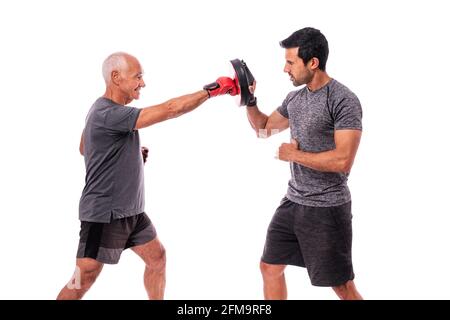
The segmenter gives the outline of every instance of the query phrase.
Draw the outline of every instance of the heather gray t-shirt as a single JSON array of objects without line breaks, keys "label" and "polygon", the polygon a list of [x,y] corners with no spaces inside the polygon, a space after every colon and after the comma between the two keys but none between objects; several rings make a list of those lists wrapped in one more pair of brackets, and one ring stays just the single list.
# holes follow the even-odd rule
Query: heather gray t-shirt
[{"label": "heather gray t-shirt", "polygon": [[134,128],[141,109],[121,105],[101,96],[92,106],[87,116],[84,131],[84,157],[86,169],[85,186],[83,190],[79,205],[79,217],[81,221],[99,222],[106,223],[112,220],[132,216],[144,212],[144,186],[143,161],[140,146],[139,133]]},{"label": "heather gray t-shirt", "polygon": [[[288,119],[292,137],[299,142],[299,148],[304,151],[315,153],[335,149],[334,134],[335,130],[346,129],[353,129],[362,130],[362,109],[357,96],[346,87],[332,78],[324,87],[312,92],[306,87],[288,94],[281,106],[277,109],[280,114]],[[291,179],[288,186],[287,198],[296,203],[308,206],[323,207],[337,206],[352,200],[347,184],[348,174],[344,173],[322,172],[291,162]]]}]

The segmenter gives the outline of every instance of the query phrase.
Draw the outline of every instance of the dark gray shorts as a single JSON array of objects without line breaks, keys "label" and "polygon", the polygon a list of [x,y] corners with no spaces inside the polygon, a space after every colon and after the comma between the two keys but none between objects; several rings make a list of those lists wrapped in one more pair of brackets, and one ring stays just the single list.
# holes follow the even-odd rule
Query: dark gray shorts
[{"label": "dark gray shorts", "polygon": [[156,237],[156,231],[148,216],[144,212],[137,215],[120,219],[113,220],[109,223],[101,223],[81,221],[80,239],[77,254],[77,258],[83,258],[88,257],[103,263],[112,264],[118,263],[122,251],[130,247],[144,244],[152,240]]},{"label": "dark gray shorts", "polygon": [[294,265],[307,268],[312,285],[330,287],[341,285],[354,278],[351,254],[352,237],[351,210],[351,202],[335,207],[312,207],[300,205],[284,198],[276,211],[268,228],[265,246],[261,260],[266,263],[271,264]]}]

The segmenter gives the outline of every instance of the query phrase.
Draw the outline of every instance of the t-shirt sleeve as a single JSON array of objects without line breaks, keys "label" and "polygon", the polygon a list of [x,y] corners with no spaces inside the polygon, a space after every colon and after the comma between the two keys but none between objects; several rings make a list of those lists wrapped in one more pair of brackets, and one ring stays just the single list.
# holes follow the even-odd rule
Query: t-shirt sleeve
[{"label": "t-shirt sleeve", "polygon": [[108,110],[105,119],[105,126],[109,129],[116,131],[123,132],[130,132],[134,130],[137,120],[142,109],[137,108],[133,107],[117,106],[111,106]]},{"label": "t-shirt sleeve", "polygon": [[362,108],[358,98],[354,96],[342,98],[335,107],[333,112],[334,122],[334,126],[335,130],[344,129],[351,129],[362,130]]},{"label": "t-shirt sleeve", "polygon": [[289,105],[290,100],[292,100],[292,91],[291,93],[287,95],[287,96],[284,100],[281,106],[278,107],[277,110],[283,117],[288,118],[289,118],[288,107],[288,103]]}]

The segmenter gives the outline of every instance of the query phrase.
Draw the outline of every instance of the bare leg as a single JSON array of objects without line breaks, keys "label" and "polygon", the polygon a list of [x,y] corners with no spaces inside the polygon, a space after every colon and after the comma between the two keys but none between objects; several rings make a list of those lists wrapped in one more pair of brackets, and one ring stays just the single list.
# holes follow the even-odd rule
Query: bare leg
[{"label": "bare leg", "polygon": [[344,284],[339,286],[333,287],[333,289],[341,300],[363,300],[362,296],[358,292],[354,283],[351,279]]},{"label": "bare leg", "polygon": [[103,268],[103,264],[93,259],[89,258],[81,258],[77,260],[76,265],[76,269],[72,278],[69,282],[60,292],[56,300],[80,300],[93,284]]},{"label": "bare leg", "polygon": [[164,299],[165,281],[166,283],[165,274],[166,260],[165,249],[157,237],[155,239],[143,245],[132,247],[132,250],[142,258],[146,265],[144,275],[144,283],[149,299],[160,300]]},{"label": "bare leg", "polygon": [[284,272],[286,265],[274,265],[265,263],[261,261],[260,264],[260,269],[263,277],[264,287],[264,298],[267,300],[287,300],[287,290]]}]

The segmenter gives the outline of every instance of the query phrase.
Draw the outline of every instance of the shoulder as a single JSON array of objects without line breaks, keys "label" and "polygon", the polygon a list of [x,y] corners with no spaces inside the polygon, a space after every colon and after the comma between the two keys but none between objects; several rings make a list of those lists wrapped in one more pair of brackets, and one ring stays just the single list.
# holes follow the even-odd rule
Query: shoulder
[{"label": "shoulder", "polygon": [[355,93],[346,86],[338,81],[334,79],[332,79],[329,85],[329,97],[332,101],[333,102],[339,103],[343,101],[344,100],[354,101],[359,103],[359,100]]},{"label": "shoulder", "polygon": [[99,97],[93,104],[90,110],[90,113],[101,114],[105,114],[108,110],[113,109],[121,105],[119,105],[115,103],[111,100],[101,97]]},{"label": "shoulder", "polygon": [[102,124],[109,118],[113,117],[122,110],[126,109],[122,105],[118,104],[111,100],[103,97],[99,97],[93,104],[90,109],[86,118],[87,122],[97,123],[97,125]]}]

